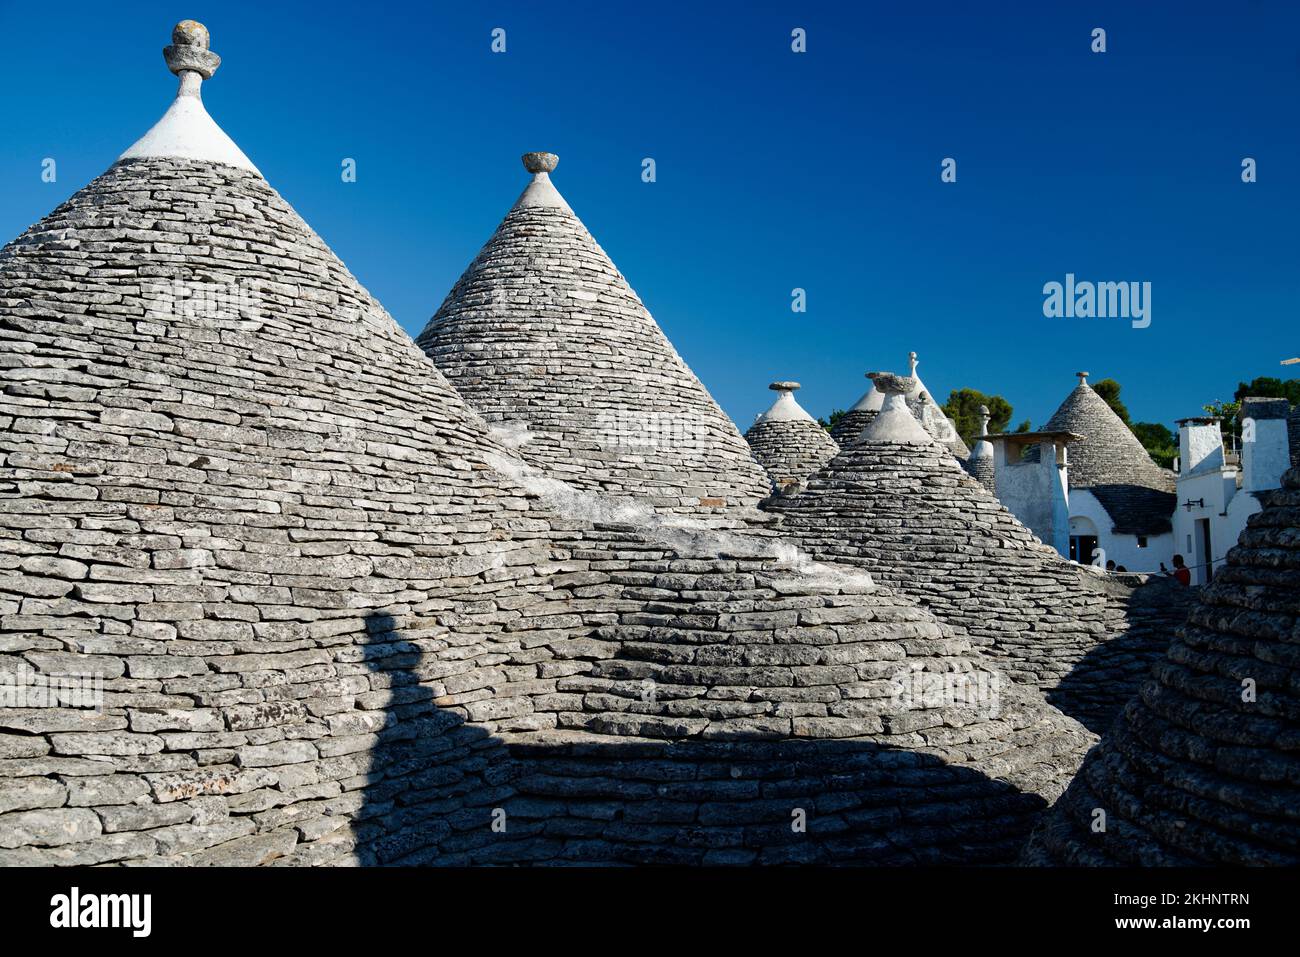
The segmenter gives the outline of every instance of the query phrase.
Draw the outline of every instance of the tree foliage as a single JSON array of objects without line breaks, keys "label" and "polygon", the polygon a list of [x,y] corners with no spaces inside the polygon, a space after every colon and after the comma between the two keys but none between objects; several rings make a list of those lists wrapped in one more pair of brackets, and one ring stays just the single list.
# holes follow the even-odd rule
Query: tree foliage
[{"label": "tree foliage", "polygon": [[824,418],[820,416],[817,419],[818,424],[824,429],[829,432],[836,426],[846,413],[843,409],[836,409],[831,412],[829,419]]},{"label": "tree foliage", "polygon": [[980,405],[986,406],[990,411],[989,434],[1005,432],[1012,416],[1013,406],[1001,395],[987,395],[974,389],[963,388],[952,391],[942,410],[954,423],[958,433],[969,447],[979,439],[981,422]]},{"label": "tree foliage", "polygon": [[1174,460],[1178,453],[1178,439],[1169,428],[1159,423],[1140,422],[1132,425],[1131,429],[1155,462],[1162,467],[1171,468]]},{"label": "tree foliage", "polygon": [[1234,395],[1234,399],[1238,404],[1245,397],[1277,398],[1286,398],[1291,406],[1300,405],[1300,379],[1281,380],[1275,377],[1259,376],[1248,382],[1240,382]]},{"label": "tree foliage", "polygon": [[1095,383],[1092,388],[1107,404],[1126,425],[1132,425],[1129,411],[1120,398],[1122,387],[1114,378],[1106,378]]}]

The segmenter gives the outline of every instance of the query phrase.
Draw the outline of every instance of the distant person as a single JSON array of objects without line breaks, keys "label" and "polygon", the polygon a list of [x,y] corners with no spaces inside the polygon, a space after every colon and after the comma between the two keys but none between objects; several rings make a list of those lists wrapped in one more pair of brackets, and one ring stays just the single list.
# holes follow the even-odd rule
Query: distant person
[{"label": "distant person", "polygon": [[1122,565],[1118,565],[1115,570],[1120,573],[1127,573],[1128,571],[1126,567]]},{"label": "distant person", "polygon": [[1185,565],[1184,559],[1181,554],[1175,554],[1172,559],[1174,567],[1172,572],[1167,569],[1162,561],[1159,568],[1168,576],[1172,576],[1181,584],[1185,586],[1190,586],[1191,578],[1190,571]]},{"label": "distant person", "polygon": [[1107,571],[1112,572],[1117,570],[1116,564],[1114,560],[1107,560],[1105,567]]}]

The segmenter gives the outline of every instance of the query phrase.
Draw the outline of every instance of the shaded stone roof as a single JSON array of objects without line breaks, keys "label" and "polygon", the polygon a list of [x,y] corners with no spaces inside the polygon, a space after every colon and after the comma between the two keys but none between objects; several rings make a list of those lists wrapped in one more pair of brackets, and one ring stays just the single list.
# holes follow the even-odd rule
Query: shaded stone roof
[{"label": "shaded stone roof", "polygon": [[1300,405],[1298,405],[1288,413],[1287,422],[1291,464],[1295,466],[1300,466]]},{"label": "shaded stone roof", "polygon": [[[173,154],[123,159],[0,252],[0,666],[8,673],[99,675],[102,707],[0,707],[0,865],[133,863],[203,864],[858,861],[1006,862],[1079,761],[1090,736],[1022,688],[997,689],[998,666],[911,602],[853,569],[820,567],[774,537],[723,535],[564,485],[504,449],[408,337],[261,175],[241,165]],[[969,675],[986,694],[969,706],[951,701],[951,675]],[[777,842],[795,807],[810,815],[805,840]],[[530,826],[493,829],[494,807]]]},{"label": "shaded stone roof", "polygon": [[[1300,736],[1300,711],[1295,703],[1300,671],[1295,642],[1300,590],[1300,539],[1295,518],[1300,512],[1300,470],[1293,468],[1283,477],[1283,488],[1263,494],[1264,509],[1250,518],[1238,541],[1152,673],[1082,769],[1037,836],[1028,856],[1030,862],[1079,865],[1300,865],[1300,771],[1295,757]],[[1100,814],[1104,814],[1104,830],[1094,829]]]},{"label": "shaded stone roof", "polygon": [[794,399],[793,392],[799,388],[798,382],[777,382],[769,386],[779,394],[777,400],[746,432],[744,437],[750,446],[756,459],[769,474],[774,491],[783,492],[798,487],[810,475],[831,459],[839,449],[829,434]]},{"label": "shaded stone roof", "polygon": [[[1044,426],[1044,431],[1067,431],[1076,433],[1083,438],[1071,444],[1068,453],[1068,480],[1070,489],[1084,489],[1093,493],[1112,519],[1115,533],[1151,535],[1168,533],[1171,529],[1171,515],[1176,506],[1175,479],[1173,473],[1156,465],[1138,439],[1110,407],[1086,382],[1087,373],[1080,373],[1080,382]],[[1025,456],[1031,460],[1037,450],[1030,450]]]},{"label": "shaded stone roof", "polygon": [[683,361],[628,283],[551,183],[548,169],[537,168],[531,183],[452,290],[417,341],[474,409],[491,422],[512,423],[527,430],[518,453],[576,485],[649,499],[666,510],[698,511],[724,505],[754,504],[767,493],[768,480],[736,428]]},{"label": "shaded stone roof", "polygon": [[[1098,574],[1067,562],[1022,526],[988,490],[964,471],[943,446],[933,442],[877,440],[871,436],[887,413],[883,411],[860,443],[843,449],[825,468],[812,476],[801,494],[771,501],[767,507],[783,518],[780,530],[816,558],[862,566],[876,579],[912,598],[1002,663],[1014,680],[1041,688],[1051,702],[1100,732],[1135,686],[1145,664],[1163,650],[1163,637],[1142,633],[1129,638],[1124,602],[1111,598]],[[1087,658],[1106,642],[1114,642],[1114,655]]]},{"label": "shaded stone roof", "polygon": [[831,437],[840,445],[853,444],[878,412],[878,410],[854,409],[849,410],[841,417],[830,431]]}]

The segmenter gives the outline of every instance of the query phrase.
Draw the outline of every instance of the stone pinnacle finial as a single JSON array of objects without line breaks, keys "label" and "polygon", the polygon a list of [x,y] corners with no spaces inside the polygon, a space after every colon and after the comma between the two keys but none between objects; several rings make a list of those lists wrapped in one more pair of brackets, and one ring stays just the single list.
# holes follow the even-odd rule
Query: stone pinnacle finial
[{"label": "stone pinnacle finial", "polygon": [[887,395],[906,395],[916,387],[917,381],[914,377],[902,376],[887,372],[872,372],[867,374],[872,381],[877,390]]},{"label": "stone pinnacle finial", "polygon": [[915,378],[916,374],[916,370],[918,363],[917,353],[914,350],[909,353],[909,376]]},{"label": "stone pinnacle finial", "polygon": [[991,417],[989,409],[986,405],[982,405],[978,408],[981,419],[980,433],[982,436],[988,434],[988,424]]},{"label": "stone pinnacle finial", "polygon": [[558,165],[559,157],[555,154],[547,152],[528,152],[522,155],[522,162],[527,171],[534,174],[553,172]]},{"label": "stone pinnacle finial", "polygon": [[769,384],[769,389],[780,392],[789,392],[791,393],[800,389],[802,385],[798,382],[792,381],[776,381]]},{"label": "stone pinnacle finial", "polygon": [[186,72],[196,73],[203,79],[210,79],[221,63],[221,58],[209,50],[210,34],[204,25],[193,20],[184,20],[177,24],[172,31],[172,45],[165,47],[163,53],[169,70],[179,76]]},{"label": "stone pinnacle finial", "polygon": [[1075,373],[1079,380],[1079,385],[1087,385],[1087,377],[1091,374],[1086,371],[1080,371]]}]

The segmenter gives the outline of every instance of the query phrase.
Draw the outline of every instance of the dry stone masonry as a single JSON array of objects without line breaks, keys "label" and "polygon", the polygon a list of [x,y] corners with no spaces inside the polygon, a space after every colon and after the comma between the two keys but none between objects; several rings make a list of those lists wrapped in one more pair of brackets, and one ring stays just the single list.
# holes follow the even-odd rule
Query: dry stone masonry
[{"label": "dry stone masonry", "polygon": [[[1044,432],[1071,432],[1083,437],[1069,446],[1068,480],[1070,489],[1086,489],[1094,495],[1114,522],[1114,532],[1120,534],[1153,535],[1171,532],[1170,517],[1176,504],[1174,473],[1155,464],[1137,438],[1105,401],[1087,383],[1088,372],[1079,372],[1079,383],[1048,421]],[[1026,457],[1037,453],[1034,449]]]},{"label": "dry stone masonry", "polygon": [[753,451],[754,457],[768,473],[774,493],[785,494],[799,489],[809,476],[828,462],[838,451],[838,446],[828,433],[798,404],[792,394],[801,387],[798,382],[774,382],[768,387],[778,393],[778,398],[766,412],[759,416],[744,436]]},{"label": "dry stone masonry", "polygon": [[914,379],[873,373],[876,389],[889,398],[857,443],[846,448],[821,471],[810,478],[803,493],[770,502],[770,509],[784,518],[781,530],[816,558],[860,565],[880,581],[915,599],[951,627],[975,641],[1003,663],[1014,680],[1041,688],[1052,702],[1100,733],[1134,690],[1148,663],[1162,651],[1167,638],[1148,626],[1128,631],[1129,588],[1112,595],[1099,573],[1069,563],[1039,541],[917,423],[904,403]]},{"label": "dry stone masonry", "polygon": [[[548,461],[542,470],[501,443],[424,355],[206,115],[198,90],[218,62],[200,25],[184,23],[167,54],[183,99],[124,158],[0,252],[0,847],[0,865],[134,863],[223,864],[634,862],[1000,862],[1013,859],[1043,808],[1060,794],[1092,736],[1029,689],[1014,685],[972,639],[856,569],[815,564],[768,529],[722,534],[670,513],[695,499],[696,487],[656,485],[640,507],[592,489],[626,491],[627,463],[605,463],[601,482]],[[705,492],[757,497],[766,487],[739,436],[721,426],[715,454],[686,450]],[[585,236],[540,179],[497,237],[507,246],[540,229]],[[681,365],[667,377],[709,423],[714,408]],[[593,286],[631,310],[601,266]],[[469,304],[472,278],[448,301]]]},{"label": "dry stone masonry", "polygon": [[653,501],[661,510],[700,514],[757,503],[768,491],[768,480],[736,429],[677,353],[645,306],[549,180],[559,159],[548,153],[529,153],[523,158],[533,180],[439,308],[417,341],[469,404],[488,420],[515,428],[520,455],[576,486]]},{"label": "dry stone masonry", "polygon": [[1090,753],[1081,772],[1035,836],[1026,858],[1032,863],[1082,865],[1300,865],[1300,765],[1295,757],[1300,745],[1300,663],[1297,622],[1300,611],[1300,470],[1292,467],[1279,490],[1262,493],[1264,511],[1250,517],[1247,527],[1162,659],[1099,746]]}]

